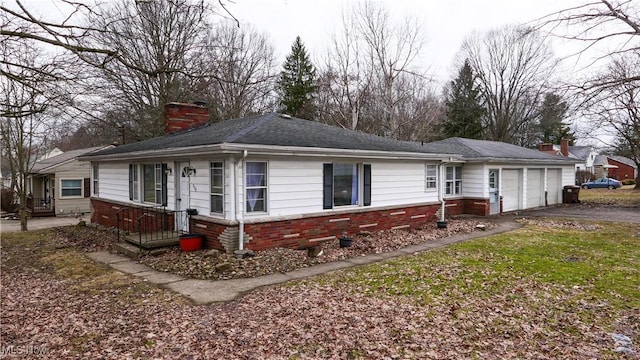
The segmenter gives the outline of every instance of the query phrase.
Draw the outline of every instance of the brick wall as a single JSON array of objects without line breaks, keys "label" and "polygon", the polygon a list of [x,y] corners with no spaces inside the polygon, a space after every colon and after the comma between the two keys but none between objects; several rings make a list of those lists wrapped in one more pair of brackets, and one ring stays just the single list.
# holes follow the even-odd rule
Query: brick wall
[{"label": "brick wall", "polygon": [[[392,229],[415,229],[432,222],[438,220],[439,203],[402,207],[390,209],[372,209],[368,211],[361,208],[356,212],[336,214],[324,216],[311,216],[295,219],[245,224],[245,248],[255,250],[260,250],[277,247],[283,247],[296,249],[309,247],[333,239],[344,234],[355,235],[362,231],[370,231]],[[207,248],[213,248],[225,251],[232,250],[231,246],[237,246],[238,225],[203,216],[198,216],[190,218],[190,226],[191,232],[205,235]],[[93,209],[92,222],[108,226],[116,227],[116,212],[128,206],[91,198]],[[483,206],[475,203],[483,200],[473,200],[470,206],[468,199],[447,200],[446,213],[447,217],[464,213],[468,210],[488,209],[488,199]]]},{"label": "brick wall", "polygon": [[463,209],[464,207],[463,213],[468,214],[475,215],[486,216],[490,215],[490,206],[489,199],[472,199],[466,198],[468,199],[463,199]]},{"label": "brick wall", "polygon": [[136,233],[138,232],[147,233],[159,231],[173,231],[175,226],[175,219],[173,214],[156,211],[152,208],[120,204],[92,198],[91,203],[93,211],[91,222],[111,227],[118,227],[118,216],[120,219],[121,227],[127,231]]}]

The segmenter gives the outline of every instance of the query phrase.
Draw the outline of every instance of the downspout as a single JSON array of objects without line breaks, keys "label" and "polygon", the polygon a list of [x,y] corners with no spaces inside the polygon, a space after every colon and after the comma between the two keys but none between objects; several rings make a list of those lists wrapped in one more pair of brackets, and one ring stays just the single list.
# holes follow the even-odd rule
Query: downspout
[{"label": "downspout", "polygon": [[[234,167],[234,180],[236,188],[237,194],[236,198],[237,202],[236,207],[236,218],[239,224],[238,250],[243,250],[244,248],[243,244],[244,226],[244,216],[243,218],[244,210],[244,202],[242,198],[244,195],[244,191],[239,191],[239,187],[240,183],[238,180],[239,178],[238,174],[239,166],[244,160],[248,154],[248,150],[243,150],[242,156],[235,162]],[[241,185],[244,189],[244,180]]]},{"label": "downspout", "polygon": [[441,161],[438,165],[438,178],[440,181],[440,185],[439,183],[437,194],[438,192],[438,202],[439,200],[441,204],[440,215],[440,220],[438,221],[445,221],[445,210],[446,206],[444,198],[444,188],[446,185],[444,179],[443,169],[444,167],[444,162]]}]

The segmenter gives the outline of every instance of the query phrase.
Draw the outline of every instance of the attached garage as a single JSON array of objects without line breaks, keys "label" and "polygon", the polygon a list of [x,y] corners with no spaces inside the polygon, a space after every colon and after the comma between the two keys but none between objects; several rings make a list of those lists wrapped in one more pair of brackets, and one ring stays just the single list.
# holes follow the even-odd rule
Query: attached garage
[{"label": "attached garage", "polygon": [[561,203],[562,197],[562,169],[547,169],[547,204],[552,205]]},{"label": "attached garage", "polygon": [[527,200],[526,204],[526,208],[533,208],[537,207],[544,206],[544,169],[533,168],[529,168],[527,171],[527,182],[526,189],[527,191],[526,196]]},{"label": "attached garage", "polygon": [[522,189],[521,185],[522,183],[522,170],[518,169],[504,169],[502,173],[502,191],[503,211],[505,212],[517,210],[521,209]]}]

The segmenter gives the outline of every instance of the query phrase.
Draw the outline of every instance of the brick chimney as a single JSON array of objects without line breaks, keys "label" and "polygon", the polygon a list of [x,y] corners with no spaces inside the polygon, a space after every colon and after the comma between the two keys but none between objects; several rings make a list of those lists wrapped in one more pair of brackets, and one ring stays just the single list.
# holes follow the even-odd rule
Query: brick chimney
[{"label": "brick chimney", "polygon": [[560,151],[563,156],[567,157],[569,156],[568,143],[568,139],[561,139],[560,142]]},{"label": "brick chimney", "polygon": [[553,151],[553,144],[549,143],[540,143],[539,146],[538,150],[541,151]]},{"label": "brick chimney", "polygon": [[199,126],[208,122],[209,118],[208,107],[202,103],[193,103],[195,104],[170,102],[165,105],[164,117],[165,123],[165,134],[169,134],[175,132],[182,131]]}]

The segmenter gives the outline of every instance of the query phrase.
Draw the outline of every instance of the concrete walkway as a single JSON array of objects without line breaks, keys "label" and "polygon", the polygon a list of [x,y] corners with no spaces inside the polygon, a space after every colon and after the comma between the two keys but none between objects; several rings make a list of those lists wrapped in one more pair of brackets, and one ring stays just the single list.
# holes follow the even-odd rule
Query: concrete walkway
[{"label": "concrete walkway", "polygon": [[513,217],[500,219],[493,228],[484,232],[480,231],[432,240],[421,244],[413,245],[387,253],[375,254],[301,268],[290,272],[267,275],[251,278],[224,280],[196,280],[165,272],[156,271],[127,257],[104,252],[89,253],[88,256],[95,261],[107,264],[119,271],[143,278],[151,282],[165,287],[181,294],[198,304],[206,304],[230,301],[248,291],[264,286],[272,285],[311,277],[333,271],[417,253],[467,240],[511,231],[523,226],[515,222]]},{"label": "concrete walkway", "polygon": [[[78,218],[71,216],[69,217],[50,217],[34,218],[28,219],[27,226],[28,230],[38,230],[62,226],[77,225],[80,220],[84,220],[88,225],[89,221],[89,216]],[[20,219],[15,219],[17,220],[0,218],[0,233],[16,232],[20,232]]]}]

